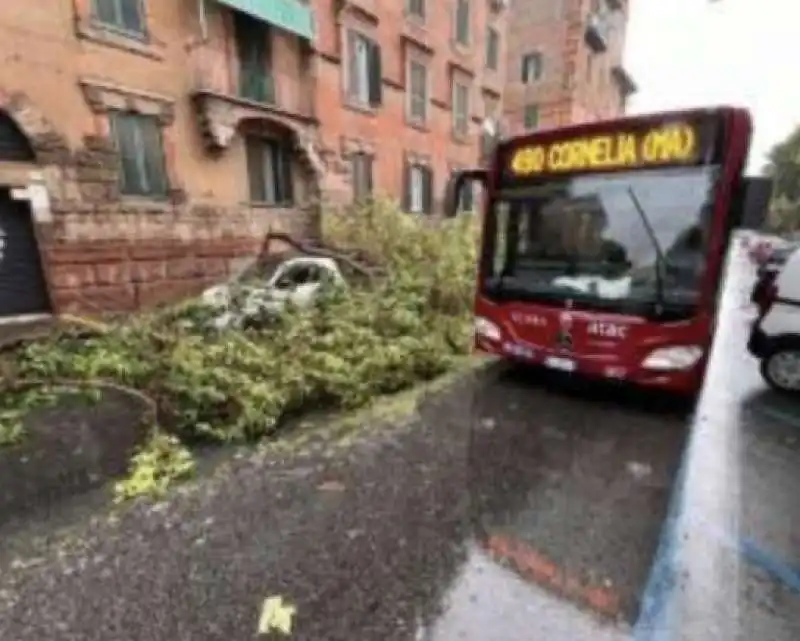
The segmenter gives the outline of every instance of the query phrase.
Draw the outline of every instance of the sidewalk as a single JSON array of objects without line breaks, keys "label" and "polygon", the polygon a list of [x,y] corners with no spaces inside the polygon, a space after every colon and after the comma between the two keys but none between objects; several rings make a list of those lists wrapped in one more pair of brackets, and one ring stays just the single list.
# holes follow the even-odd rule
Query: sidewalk
[{"label": "sidewalk", "polygon": [[788,641],[800,638],[800,499],[800,420],[793,424],[765,410],[775,403],[758,375],[757,363],[744,351],[750,322],[747,306],[752,267],[734,254],[730,268],[730,279],[720,314],[729,320],[720,324],[704,393],[700,401],[674,493],[672,518],[665,527],[646,598],[645,612],[634,632],[634,641],[744,641],[763,640]]}]

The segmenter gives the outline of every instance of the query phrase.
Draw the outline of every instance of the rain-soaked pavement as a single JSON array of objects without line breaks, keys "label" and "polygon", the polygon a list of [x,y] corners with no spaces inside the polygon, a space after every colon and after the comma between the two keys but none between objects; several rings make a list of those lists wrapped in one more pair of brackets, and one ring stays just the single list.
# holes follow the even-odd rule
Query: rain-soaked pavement
[{"label": "rain-soaked pavement", "polygon": [[[321,641],[409,641],[652,640],[797,641],[800,630],[800,402],[780,401],[766,392],[744,347],[749,313],[744,305],[752,269],[738,256],[732,259],[719,335],[706,390],[693,417],[639,393],[624,406],[607,388],[574,389],[497,367],[425,403],[418,418],[394,431],[374,432],[357,444],[289,459],[254,457],[157,507],[138,506],[112,519],[97,518],[54,536],[49,517],[0,529],[0,638],[10,640],[219,641],[255,639],[263,599],[276,594],[297,606],[293,639]],[[86,507],[74,506],[73,519],[85,518]]]}]

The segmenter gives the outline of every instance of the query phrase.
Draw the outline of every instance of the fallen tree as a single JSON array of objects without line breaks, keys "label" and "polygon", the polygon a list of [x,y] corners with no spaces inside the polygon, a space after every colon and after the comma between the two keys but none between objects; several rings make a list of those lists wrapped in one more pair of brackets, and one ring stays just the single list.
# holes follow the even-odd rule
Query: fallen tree
[{"label": "fallen tree", "polygon": [[[326,216],[325,241],[337,250],[305,246],[286,236],[276,238],[302,252],[330,256],[364,279],[346,290],[335,288],[325,292],[309,309],[288,309],[268,323],[250,322],[246,329],[216,328],[210,321],[221,311],[199,299],[144,315],[126,322],[63,331],[19,345],[3,363],[0,431],[19,439],[26,411],[40,398],[53,398],[41,390],[115,387],[146,398],[153,414],[154,439],[134,462],[130,482],[119,487],[122,497],[149,491],[162,491],[169,479],[189,474],[188,448],[199,442],[250,442],[274,435],[288,416],[311,409],[360,407],[379,397],[446,373],[469,351],[472,295],[476,254],[476,226],[467,218],[433,225],[402,213],[385,202]],[[244,275],[237,280],[244,287],[258,287],[258,274]],[[233,296],[228,305],[241,304]]]}]

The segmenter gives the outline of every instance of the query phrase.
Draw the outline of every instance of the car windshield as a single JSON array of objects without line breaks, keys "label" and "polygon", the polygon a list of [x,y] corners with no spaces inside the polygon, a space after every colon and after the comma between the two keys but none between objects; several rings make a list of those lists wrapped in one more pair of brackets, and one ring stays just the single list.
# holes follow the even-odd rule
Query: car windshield
[{"label": "car windshield", "polygon": [[700,167],[575,176],[513,191],[501,192],[493,207],[493,239],[487,243],[484,289],[486,293],[559,304],[567,300],[577,305],[640,314],[646,307],[690,311],[698,302],[707,255],[707,245],[717,167]]}]

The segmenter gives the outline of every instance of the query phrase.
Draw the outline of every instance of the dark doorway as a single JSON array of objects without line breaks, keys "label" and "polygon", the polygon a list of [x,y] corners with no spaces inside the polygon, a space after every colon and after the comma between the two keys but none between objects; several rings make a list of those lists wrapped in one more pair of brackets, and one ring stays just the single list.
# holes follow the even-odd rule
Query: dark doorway
[{"label": "dark doorway", "polygon": [[28,139],[10,116],[0,109],[0,161],[27,162],[35,162],[35,155]]},{"label": "dark doorway", "polygon": [[50,313],[51,307],[34,228],[29,202],[12,200],[8,189],[0,188],[0,318],[26,314]]}]

